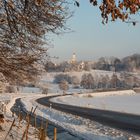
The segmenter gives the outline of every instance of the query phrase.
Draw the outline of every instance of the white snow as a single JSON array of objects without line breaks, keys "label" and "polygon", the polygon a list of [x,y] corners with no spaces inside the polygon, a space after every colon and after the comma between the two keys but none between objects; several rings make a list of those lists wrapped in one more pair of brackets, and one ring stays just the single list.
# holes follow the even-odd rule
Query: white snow
[{"label": "white snow", "polygon": [[[6,106],[6,112],[4,114],[5,118],[4,119],[5,121],[2,125],[1,123],[2,129],[5,131],[0,131],[0,139],[4,139],[7,134],[7,132],[8,132],[13,120],[14,120],[15,117],[15,122],[13,127],[8,136],[7,139],[10,140],[14,139],[19,140],[22,138],[23,134],[23,133],[25,130],[27,126],[27,122],[23,120],[21,122],[19,126],[19,120],[17,116],[13,117],[12,116],[11,110],[10,110],[11,108],[14,104],[16,99],[19,98],[24,98],[26,96],[27,98],[36,95],[34,94],[29,93],[31,94],[26,93],[28,94],[17,93],[19,94],[15,93],[6,93],[4,94],[0,94],[0,101],[5,102],[9,101],[9,102]],[[28,131],[29,131],[28,135],[28,139],[30,140],[35,139],[33,140],[38,140],[37,134],[38,132],[38,130],[37,130],[31,126],[30,126]]]},{"label": "white snow", "polygon": [[[27,97],[22,98],[22,102],[25,107],[29,112],[32,106],[34,106],[32,107],[38,106],[37,111],[36,109],[36,114],[42,116],[47,119],[69,131],[74,134],[79,136],[85,139],[86,140],[94,140],[92,139],[99,140],[119,140],[124,139],[124,140],[132,136],[128,134],[124,134],[124,133],[119,131],[102,125],[96,122],[91,121],[86,119],[65,113],[63,113],[52,108],[48,108],[43,106],[34,101],[40,97],[40,95],[37,96],[25,98]],[[41,96],[42,97],[42,94]]]},{"label": "white snow", "polygon": [[35,87],[20,87],[19,90],[20,93],[40,93],[41,91],[39,88]]},{"label": "white snow", "polygon": [[[8,97],[8,100],[10,97],[10,102],[7,106],[7,112],[11,113],[10,112],[10,109],[13,105],[15,101],[17,98],[21,98],[21,100],[25,108],[25,111],[30,111],[32,107],[34,107],[38,106],[37,110],[36,111],[37,116],[42,116],[47,119],[60,126],[72,133],[76,135],[81,137],[86,140],[94,140],[92,139],[99,140],[127,140],[129,136],[130,137],[133,137],[137,139],[137,140],[140,139],[136,136],[131,135],[111,128],[109,127],[104,126],[96,122],[91,121],[87,119],[83,119],[83,118],[58,111],[54,110],[53,108],[51,109],[43,106],[37,103],[35,100],[42,97],[47,96],[42,94],[36,93],[37,94],[31,93],[20,93],[16,94],[12,93],[14,94],[6,94],[4,95]],[[48,95],[53,95],[52,93]],[[11,114],[8,115],[11,116]],[[85,98],[84,96],[83,98]]]}]

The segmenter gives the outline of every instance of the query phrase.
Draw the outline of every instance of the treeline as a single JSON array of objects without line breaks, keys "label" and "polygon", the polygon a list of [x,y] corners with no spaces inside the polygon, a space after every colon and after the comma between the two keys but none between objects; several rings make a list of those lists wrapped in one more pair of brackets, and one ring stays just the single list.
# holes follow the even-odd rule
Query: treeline
[{"label": "treeline", "polygon": [[53,82],[57,84],[59,84],[63,81],[65,81],[69,84],[71,84],[75,87],[78,87],[80,85],[80,81],[78,77],[76,76],[70,76],[67,74],[59,74],[54,77],[54,81]]},{"label": "treeline", "polygon": [[80,79],[76,76],[71,76],[67,74],[59,74],[54,77],[54,83],[60,84],[62,81],[66,81],[68,84],[72,84],[73,86],[77,88],[82,87],[86,89],[106,89],[115,88],[122,89],[138,87],[140,86],[140,79],[139,79],[136,77],[127,73],[124,72],[119,75],[118,75],[115,73],[114,73],[110,76],[106,75],[94,76],[90,73],[86,73],[82,75],[81,79]]},{"label": "treeline", "polygon": [[130,72],[140,70],[140,54],[134,54],[134,55],[126,57],[122,59],[116,58],[115,57],[111,58],[108,59],[103,57],[101,58],[93,65],[92,66],[93,69],[105,70],[110,71],[128,71]]},{"label": "treeline", "polygon": [[107,58],[103,57],[101,58],[97,61],[96,62],[92,61],[91,62],[87,61],[81,62],[77,62],[73,64],[66,62],[66,61],[59,64],[54,64],[54,63],[50,61],[46,63],[45,67],[46,71],[51,72],[62,72],[79,71],[83,71],[81,70],[90,71],[92,69],[104,70],[111,71],[117,71],[115,72],[124,71],[132,72],[135,71],[140,70],[140,54],[134,54],[134,55],[126,57],[122,59],[116,58],[115,57]]}]

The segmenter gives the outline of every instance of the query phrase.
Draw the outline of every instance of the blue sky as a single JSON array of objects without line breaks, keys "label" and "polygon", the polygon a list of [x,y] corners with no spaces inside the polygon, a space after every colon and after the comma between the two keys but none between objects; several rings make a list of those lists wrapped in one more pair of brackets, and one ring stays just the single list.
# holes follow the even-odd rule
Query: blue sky
[{"label": "blue sky", "polygon": [[[49,54],[52,56],[58,56],[60,61],[66,60],[70,59],[74,51],[76,53],[78,61],[79,60],[95,60],[103,56],[113,56],[121,58],[124,56],[127,56],[136,53],[140,53],[140,23],[139,23],[135,26],[118,21],[114,22],[109,22],[106,26],[101,23],[102,19],[101,18],[99,9],[97,7],[93,7],[88,1],[84,0],[80,2],[80,8],[74,7],[75,12],[73,17],[67,22],[67,26],[70,27],[73,32],[57,36],[53,35],[53,48],[49,49]],[[140,16],[138,16],[134,18],[140,22]]]}]

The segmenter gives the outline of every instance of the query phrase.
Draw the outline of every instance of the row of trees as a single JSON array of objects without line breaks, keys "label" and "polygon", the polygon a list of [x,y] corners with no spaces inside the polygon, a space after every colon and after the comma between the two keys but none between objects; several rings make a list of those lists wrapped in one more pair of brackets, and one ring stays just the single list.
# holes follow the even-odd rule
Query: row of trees
[{"label": "row of trees", "polygon": [[126,86],[124,82],[125,81],[121,81],[116,74],[113,74],[111,77],[111,79],[108,75],[102,76],[98,79],[96,77],[96,79],[90,74],[84,74],[82,77],[80,85],[84,88],[89,89],[96,89],[94,88],[99,89],[97,88],[102,89],[117,88],[125,88]]},{"label": "row of trees", "polygon": [[140,79],[137,78],[137,77],[130,75],[129,75],[125,73],[121,73],[121,75],[119,76],[116,74],[115,73],[110,77],[107,75],[102,75],[99,77],[93,77],[92,74],[88,73],[90,74],[84,74],[81,79],[80,85],[84,88],[89,89],[102,89],[117,88],[121,89],[125,88],[129,88],[138,87],[140,86]]},{"label": "row of trees", "polygon": [[129,56],[122,59],[116,58],[115,57],[108,59],[103,57],[101,58],[93,65],[92,66],[93,69],[107,70],[110,71],[133,71],[140,70],[140,54],[136,54]]},{"label": "row of trees", "polygon": [[82,75],[81,80],[77,79],[79,78],[75,76],[72,76],[72,77],[66,74],[60,74],[55,76],[54,82],[60,85],[61,85],[62,82],[64,86],[64,83],[71,84],[76,88],[80,87],[80,86],[86,89],[102,89],[117,88],[121,89],[125,88],[129,88],[138,87],[140,86],[140,79],[132,75],[130,75],[126,73],[122,73],[118,76],[117,74],[113,73],[111,77],[107,76],[109,75],[94,76],[90,73],[86,74],[88,73]]}]

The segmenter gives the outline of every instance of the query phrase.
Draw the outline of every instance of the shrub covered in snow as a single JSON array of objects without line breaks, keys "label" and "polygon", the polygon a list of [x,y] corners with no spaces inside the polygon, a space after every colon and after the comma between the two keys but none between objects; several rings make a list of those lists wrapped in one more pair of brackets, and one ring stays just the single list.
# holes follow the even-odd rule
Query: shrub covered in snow
[{"label": "shrub covered in snow", "polygon": [[67,81],[70,85],[71,83],[71,76],[70,76],[67,74],[59,74],[55,76],[54,79],[54,83],[62,83],[60,82],[64,80]]},{"label": "shrub covered in snow", "polygon": [[62,83],[59,84],[59,88],[64,91],[62,92],[65,93],[65,91],[69,89],[69,86],[67,81],[64,80],[60,82]]},{"label": "shrub covered in snow", "polygon": [[16,93],[17,92],[17,88],[16,87],[12,85],[8,85],[7,87],[6,85],[5,92],[10,93]]}]

